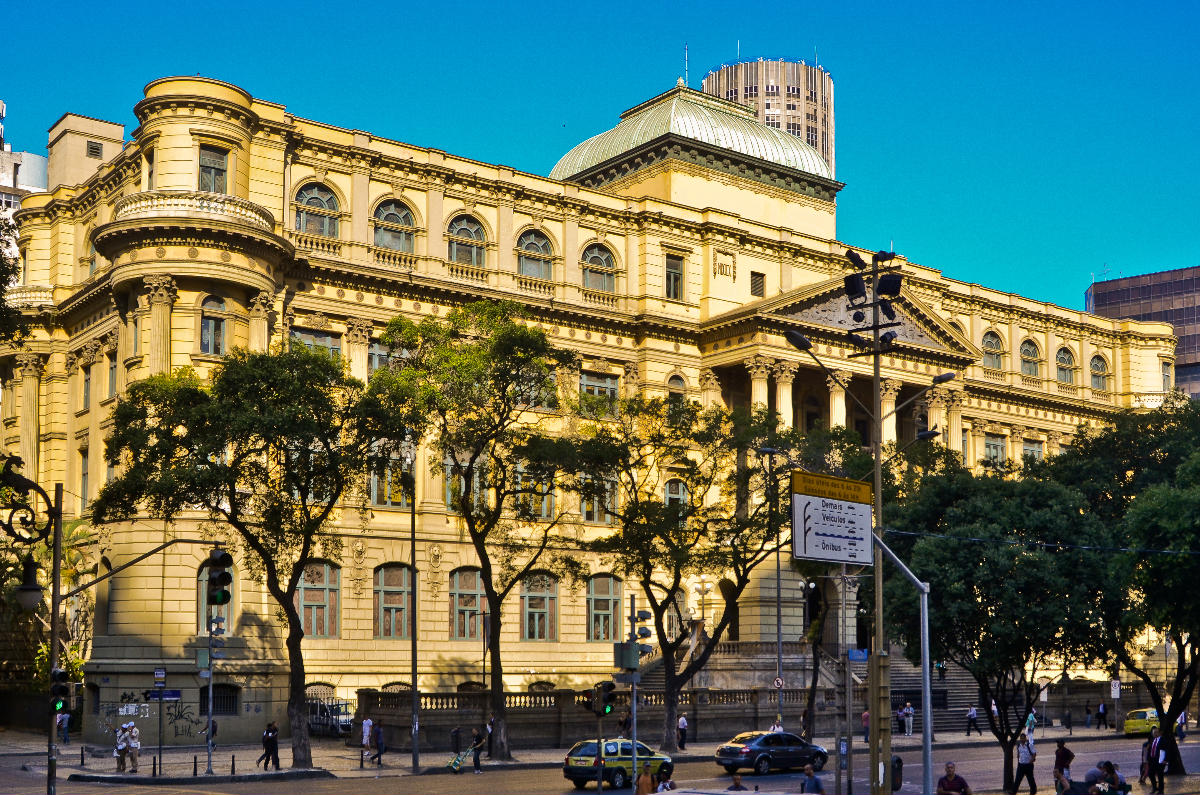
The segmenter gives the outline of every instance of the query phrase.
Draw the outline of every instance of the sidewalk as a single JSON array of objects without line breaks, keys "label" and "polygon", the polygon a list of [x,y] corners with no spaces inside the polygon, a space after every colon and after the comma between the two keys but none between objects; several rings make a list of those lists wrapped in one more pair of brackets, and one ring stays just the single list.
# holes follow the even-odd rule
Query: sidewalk
[{"label": "sidewalk", "polygon": [[[312,738],[313,775],[332,775],[338,778],[400,776],[411,775],[410,754],[407,750],[387,751],[382,766],[360,764],[359,748],[347,746],[344,740]],[[86,744],[82,765],[78,741],[59,749],[58,773],[63,779],[74,774],[115,783],[150,780],[156,746],[143,746],[139,774],[117,776],[110,748]],[[262,750],[259,745],[220,745],[213,753],[213,773],[225,780],[232,775],[238,780],[289,778],[294,776],[285,765],[283,773],[265,773],[254,764]],[[29,757],[23,767],[34,772],[45,770],[46,736],[26,731],[0,731],[0,757]],[[194,769],[202,776],[206,766],[206,751],[203,746],[164,747],[162,777],[190,780]],[[510,769],[551,768],[562,765],[567,748],[515,749],[511,763],[482,759],[485,767]],[[1080,728],[1069,734],[1060,727],[1038,730],[1034,743],[1051,749],[1058,738],[1066,739],[1072,747],[1091,743],[1122,738],[1114,732]],[[974,747],[998,747],[992,734],[966,736],[959,733],[942,733],[933,746],[935,768],[946,751]],[[893,736],[892,750],[910,765],[920,761],[921,737],[917,732],[911,737]],[[687,751],[671,754],[675,762],[712,760],[719,742],[689,743]],[[449,751],[421,751],[421,775],[448,773],[446,766],[452,756]],[[836,749],[836,738],[820,737],[815,742],[833,753]],[[286,739],[281,742],[281,761],[287,762],[291,751]],[[861,732],[854,738],[855,755],[864,753]],[[170,783],[159,777],[158,783]]]}]

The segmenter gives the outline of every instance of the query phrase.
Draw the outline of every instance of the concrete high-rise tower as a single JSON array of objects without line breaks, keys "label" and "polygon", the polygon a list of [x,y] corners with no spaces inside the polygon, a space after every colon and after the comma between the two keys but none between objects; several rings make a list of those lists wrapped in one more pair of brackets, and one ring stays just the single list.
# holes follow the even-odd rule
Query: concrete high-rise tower
[{"label": "concrete high-rise tower", "polygon": [[823,67],[800,60],[757,58],[728,62],[709,72],[703,79],[702,90],[706,93],[755,108],[759,121],[799,137],[817,150],[835,175],[834,83],[831,76]]}]

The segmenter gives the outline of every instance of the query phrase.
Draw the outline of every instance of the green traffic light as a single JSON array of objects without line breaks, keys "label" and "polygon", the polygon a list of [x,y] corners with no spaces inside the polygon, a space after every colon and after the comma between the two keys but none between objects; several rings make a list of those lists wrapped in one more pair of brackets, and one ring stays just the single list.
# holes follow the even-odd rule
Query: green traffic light
[{"label": "green traffic light", "polygon": [[222,589],[214,591],[209,594],[209,604],[217,606],[221,606],[229,604],[231,600],[231,593],[227,590]]},{"label": "green traffic light", "polygon": [[606,703],[603,707],[603,711],[605,715],[610,714],[613,710],[613,705]]},{"label": "green traffic light", "polygon": [[57,698],[52,700],[51,704],[53,710],[57,712],[62,711],[65,705],[65,700],[61,698]]}]

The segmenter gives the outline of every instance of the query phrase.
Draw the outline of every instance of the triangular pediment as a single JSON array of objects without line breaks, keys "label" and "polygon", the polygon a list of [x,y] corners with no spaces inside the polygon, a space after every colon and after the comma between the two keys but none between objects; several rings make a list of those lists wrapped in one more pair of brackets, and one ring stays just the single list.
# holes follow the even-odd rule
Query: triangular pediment
[{"label": "triangular pediment", "polygon": [[[843,280],[839,278],[805,287],[739,308],[709,322],[716,323],[739,316],[743,320],[750,314],[781,321],[787,325],[844,338],[847,333],[870,323],[870,307],[861,310],[865,315],[861,321],[855,318],[856,311],[845,296]],[[899,324],[888,329],[897,333],[896,344],[900,347],[915,347],[955,359],[977,361],[982,354],[955,325],[943,319],[903,285],[900,295],[890,300],[896,316],[893,322],[881,317],[881,322],[892,322]],[[862,336],[870,338],[870,332],[862,332]]]}]

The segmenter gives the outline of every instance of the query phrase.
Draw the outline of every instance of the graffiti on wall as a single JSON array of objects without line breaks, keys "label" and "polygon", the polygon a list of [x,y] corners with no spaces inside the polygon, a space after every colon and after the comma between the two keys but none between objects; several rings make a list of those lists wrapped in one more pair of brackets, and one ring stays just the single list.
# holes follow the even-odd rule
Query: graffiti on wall
[{"label": "graffiti on wall", "polygon": [[165,717],[169,730],[173,732],[173,737],[194,737],[197,728],[205,722],[195,713],[192,705],[182,702],[167,702]]}]

